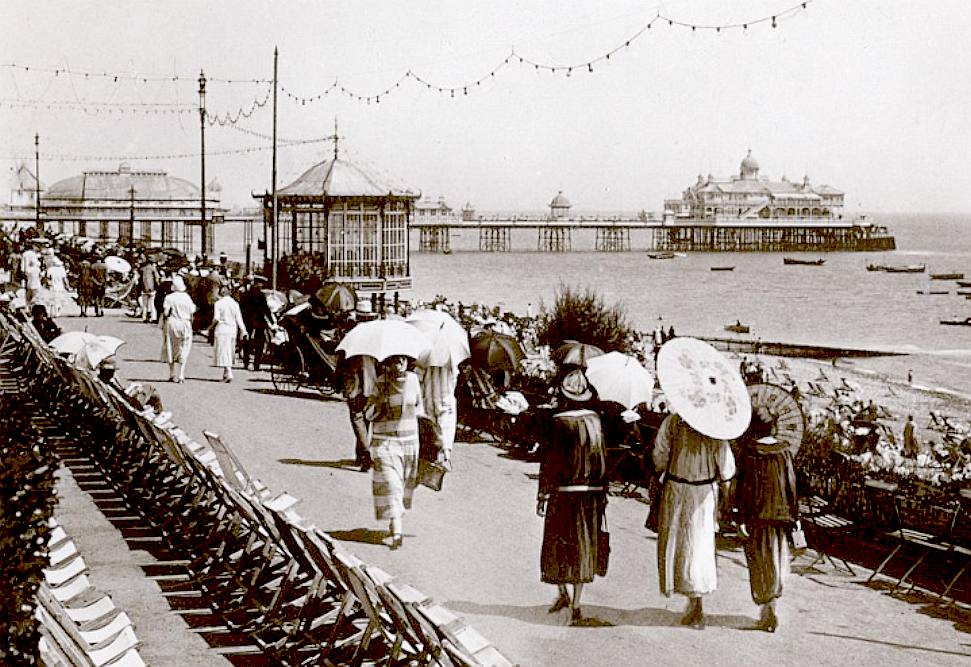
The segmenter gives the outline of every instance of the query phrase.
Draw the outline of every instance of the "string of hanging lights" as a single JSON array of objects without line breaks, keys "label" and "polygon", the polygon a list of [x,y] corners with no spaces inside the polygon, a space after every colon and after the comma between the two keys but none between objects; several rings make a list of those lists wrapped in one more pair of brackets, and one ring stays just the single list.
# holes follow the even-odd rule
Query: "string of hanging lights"
[{"label": "string of hanging lights", "polygon": [[[56,77],[62,75],[87,79],[105,79],[113,82],[130,81],[145,83],[168,82],[189,82],[194,84],[196,80],[196,75],[142,75],[129,73],[105,72],[79,70],[67,67],[48,67],[10,63],[0,63],[0,68],[15,70],[25,72],[36,72],[49,73]],[[270,84],[273,80],[265,79],[242,79],[211,77],[207,77],[208,82],[227,84]]]}]

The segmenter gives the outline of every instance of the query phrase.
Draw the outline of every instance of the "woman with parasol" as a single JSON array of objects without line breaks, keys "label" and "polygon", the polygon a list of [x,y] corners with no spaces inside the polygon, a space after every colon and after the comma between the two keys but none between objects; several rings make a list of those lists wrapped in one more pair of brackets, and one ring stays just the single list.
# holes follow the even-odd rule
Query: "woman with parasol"
[{"label": "woman with parasol", "polygon": [[711,346],[695,339],[682,337],[666,343],[657,355],[658,380],[673,412],[661,424],[654,446],[653,459],[656,470],[664,471],[660,504],[657,548],[660,592],[668,598],[673,592],[686,596],[690,602],[681,623],[697,629],[705,628],[702,598],[717,588],[715,549],[719,487],[725,487],[735,474],[735,463],[729,441],[745,432],[751,415],[749,395],[736,368]]},{"label": "woman with parasol", "polygon": [[804,426],[802,413],[797,401],[781,387],[767,384],[749,386],[752,402],[752,422],[738,442],[738,474],[735,493],[735,500],[739,515],[740,533],[745,537],[744,550],[749,569],[752,600],[762,609],[758,628],[773,633],[778,626],[775,605],[783,590],[783,580],[788,573],[790,560],[788,535],[798,516],[798,502],[793,458],[801,442]]}]

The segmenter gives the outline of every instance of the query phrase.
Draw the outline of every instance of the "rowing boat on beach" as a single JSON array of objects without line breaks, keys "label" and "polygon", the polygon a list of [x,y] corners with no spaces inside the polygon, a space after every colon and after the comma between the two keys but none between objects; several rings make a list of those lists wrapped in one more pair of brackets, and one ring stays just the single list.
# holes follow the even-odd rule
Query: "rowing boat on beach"
[{"label": "rowing boat on beach", "polygon": [[784,257],[783,260],[784,265],[799,265],[820,266],[824,264],[826,260],[822,258],[812,259],[813,260]]}]

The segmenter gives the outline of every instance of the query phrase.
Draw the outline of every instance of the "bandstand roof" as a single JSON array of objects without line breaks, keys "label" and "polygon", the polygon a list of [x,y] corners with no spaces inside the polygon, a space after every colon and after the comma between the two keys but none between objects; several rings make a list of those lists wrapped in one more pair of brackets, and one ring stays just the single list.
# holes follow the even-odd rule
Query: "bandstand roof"
[{"label": "bandstand roof", "polygon": [[377,197],[394,196],[419,199],[420,193],[399,183],[394,183],[389,177],[379,175],[356,164],[340,158],[336,158],[324,161],[311,167],[294,181],[276,192],[278,196],[300,196]]},{"label": "bandstand roof", "polygon": [[200,196],[199,188],[185,179],[169,176],[165,171],[131,171],[124,162],[117,171],[88,171],[76,176],[61,180],[50,186],[44,194],[46,199],[111,200],[128,200],[131,196],[131,189],[134,188],[134,198],[138,200],[197,200]]}]

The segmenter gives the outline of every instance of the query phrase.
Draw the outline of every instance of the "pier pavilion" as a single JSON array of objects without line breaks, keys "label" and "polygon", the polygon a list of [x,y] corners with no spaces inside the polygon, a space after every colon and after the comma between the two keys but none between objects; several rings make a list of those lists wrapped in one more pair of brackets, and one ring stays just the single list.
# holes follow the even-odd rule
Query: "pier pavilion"
[{"label": "pier pavilion", "polygon": [[[335,143],[334,157],[311,167],[292,183],[277,191],[278,219],[277,241],[280,273],[288,286],[306,290],[326,280],[334,280],[353,286],[359,293],[383,295],[411,288],[409,253],[409,227],[415,203],[421,194],[340,157]],[[271,192],[253,196],[262,202],[265,239],[272,235],[273,198]],[[271,252],[263,261],[272,267],[272,244],[267,242],[265,249]]]},{"label": "pier pavilion", "polygon": [[[194,252],[196,240],[201,241],[201,194],[199,188],[187,180],[173,176],[162,170],[133,170],[124,162],[114,171],[85,171],[78,175],[61,180],[42,190],[40,198],[40,222],[49,229],[90,237],[104,244],[137,242],[148,246],[159,245],[176,247],[187,253]],[[222,223],[224,211],[220,204],[221,187],[215,180],[208,185],[205,207],[209,233],[209,247],[213,247],[216,224]],[[36,201],[12,201],[0,214],[0,219],[7,222],[34,224],[37,218]]]}]

